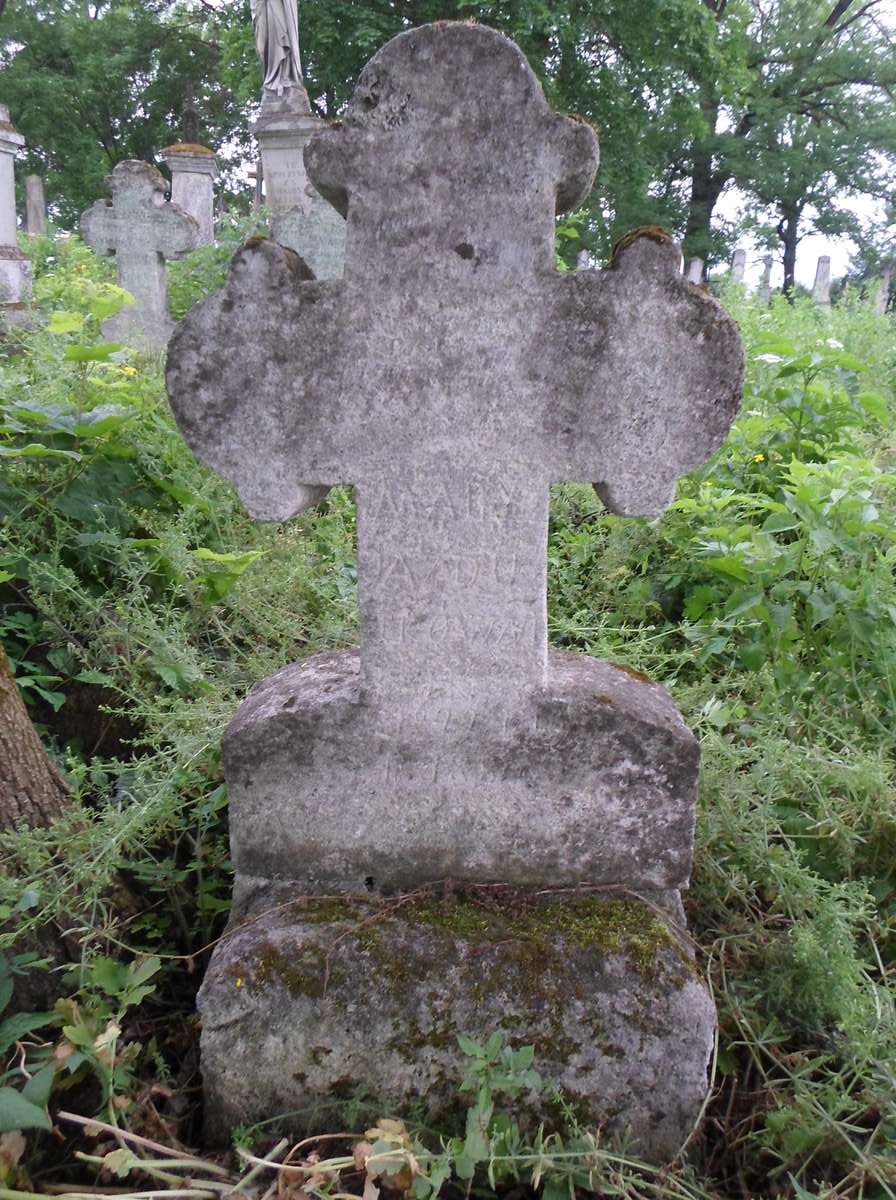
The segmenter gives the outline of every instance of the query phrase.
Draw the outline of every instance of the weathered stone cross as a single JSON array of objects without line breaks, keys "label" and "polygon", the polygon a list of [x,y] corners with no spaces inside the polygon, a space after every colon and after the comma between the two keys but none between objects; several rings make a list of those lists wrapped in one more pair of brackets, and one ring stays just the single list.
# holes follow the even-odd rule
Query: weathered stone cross
[{"label": "weathered stone cross", "polygon": [[[743,355],[734,323],[708,295],[681,278],[679,250],[662,232],[649,229],[620,247],[609,270],[558,274],[554,264],[554,214],[582,203],[596,170],[597,144],[590,126],[551,111],[521,51],[486,27],[443,23],[410,31],[389,43],[364,69],[344,122],[312,140],[304,155],[312,182],[348,219],[345,279],[316,282],[296,255],[267,240],[253,240],[235,256],[226,289],[195,307],[171,340],[167,383],[178,422],[198,456],[235,484],[253,516],[279,522],[316,501],[329,486],[349,481],[357,494],[361,647],[360,688],[347,682],[350,667],[311,661],[259,686],[228,734],[232,764],[242,735],[246,754],[261,761],[260,724],[289,709],[307,722],[276,745],[293,747],[262,802],[257,770],[245,768],[246,786],[231,784],[240,828],[270,817],[271,794],[294,796],[276,871],[295,871],[295,853],[308,853],[307,828],[326,819],[328,843],[309,854],[327,878],[339,876],[349,844],[423,845],[419,831],[384,814],[403,787],[418,817],[476,829],[478,805],[492,808],[495,844],[501,840],[496,806],[505,805],[509,822],[522,801],[493,782],[517,772],[530,788],[553,752],[545,747],[538,766],[501,748],[546,688],[570,713],[582,697],[567,665],[549,681],[546,610],[548,486],[558,480],[593,482],[611,511],[655,515],[671,500],[676,477],[704,461],[724,438],[739,402]],[[265,873],[277,852],[234,845],[238,871]],[[497,743],[463,741],[467,717],[494,727]],[[474,871],[468,845],[445,860],[445,872]],[[600,872],[587,864],[568,847],[569,873],[580,879]],[[662,879],[686,877],[689,847]],[[313,702],[299,695],[315,677]],[[570,829],[582,818],[567,804]],[[494,862],[474,869],[493,879]],[[337,722],[335,700],[350,706]],[[281,751],[266,747],[268,766]]]},{"label": "weathered stone cross", "polygon": [[117,164],[108,178],[113,200],[99,200],[81,216],[81,229],[84,239],[101,254],[115,254],[119,285],[134,295],[135,303],[104,324],[104,334],[111,339],[137,343],[146,349],[165,347],[173,327],[167,309],[167,273],[165,259],[179,257],[199,244],[199,228],[194,219],[178,206],[163,203],[167,185],[163,176],[152,165],[136,160],[125,160]]}]

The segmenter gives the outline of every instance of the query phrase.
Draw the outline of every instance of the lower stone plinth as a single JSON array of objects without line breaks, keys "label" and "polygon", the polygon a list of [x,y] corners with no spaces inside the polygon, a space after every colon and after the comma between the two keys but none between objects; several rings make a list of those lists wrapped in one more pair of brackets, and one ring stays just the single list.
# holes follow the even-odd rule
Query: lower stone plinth
[{"label": "lower stone plinth", "polygon": [[[641,901],[570,893],[549,896],[484,888],[438,899],[425,893],[388,900],[304,899],[230,929],[216,949],[199,996],[207,1128],[214,1139],[226,1139],[232,1126],[288,1114],[283,1127],[312,1134],[346,1128],[342,1108],[362,1097],[371,1101],[371,1117],[424,1112],[432,1128],[455,1129],[468,1100],[458,1090],[465,1066],[457,1035],[484,1041],[498,1029],[510,1046],[535,1045],[536,1065],[547,1085],[558,1085],[583,1124],[608,1136],[631,1134],[640,1153],[660,1161],[674,1155],[689,1132],[704,1100],[715,1025],[714,1005],[688,950],[672,927]],[[541,1121],[559,1129],[559,1106],[550,1086],[513,1102],[514,1119],[531,1130]]]}]

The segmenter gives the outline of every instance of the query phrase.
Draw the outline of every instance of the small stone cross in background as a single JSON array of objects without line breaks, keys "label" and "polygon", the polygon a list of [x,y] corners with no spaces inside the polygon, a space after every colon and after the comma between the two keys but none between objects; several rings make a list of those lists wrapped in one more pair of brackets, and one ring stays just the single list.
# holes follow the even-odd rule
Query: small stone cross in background
[{"label": "small stone cross in background", "polygon": [[81,216],[81,231],[85,240],[101,254],[115,254],[119,285],[134,296],[134,306],[127,306],[103,325],[104,335],[110,339],[150,349],[164,348],[174,327],[167,310],[167,276],[166,259],[180,257],[198,245],[199,228],[196,222],[178,206],[163,202],[167,184],[162,174],[149,164],[135,160],[125,160],[116,165],[107,180],[112,192],[112,199],[98,201]]}]

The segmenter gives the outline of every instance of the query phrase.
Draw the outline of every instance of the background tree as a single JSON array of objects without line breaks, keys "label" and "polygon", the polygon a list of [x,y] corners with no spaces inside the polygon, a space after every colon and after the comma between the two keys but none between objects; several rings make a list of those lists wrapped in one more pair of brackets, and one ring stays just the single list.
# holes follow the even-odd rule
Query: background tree
[{"label": "background tree", "polygon": [[46,753],[29,716],[14,679],[6,653],[0,644],[0,829],[10,829],[22,821],[31,826],[47,826],[65,810],[69,796],[68,786]]},{"label": "background tree", "polygon": [[45,175],[48,201],[59,222],[72,227],[81,211],[105,192],[104,177],[119,160],[134,157],[152,162],[163,146],[181,140],[185,112],[195,108],[202,137],[234,163],[248,147],[248,134],[239,105],[219,79],[220,51],[215,14],[194,1],[174,5],[157,0],[108,0],[86,5],[80,0],[18,0],[8,5],[0,26],[0,65],[4,97],[27,144],[21,175],[34,170]]},{"label": "background tree", "polygon": [[[847,177],[847,163],[858,164],[863,140],[866,153],[877,147],[891,148],[894,113],[892,89],[896,86],[896,55],[891,31],[883,21],[884,0],[702,0],[715,19],[720,56],[725,71],[703,70],[697,77],[703,129],[690,147],[691,171],[690,200],[685,229],[685,252],[709,259],[719,255],[719,241],[712,225],[716,204],[731,183],[753,193],[760,207],[777,205],[784,243],[791,251],[799,238],[801,217],[813,206],[808,193],[828,194],[838,168],[841,182]],[[801,164],[796,161],[801,147],[819,151]],[[883,138],[882,125],[889,123],[889,133]]]}]

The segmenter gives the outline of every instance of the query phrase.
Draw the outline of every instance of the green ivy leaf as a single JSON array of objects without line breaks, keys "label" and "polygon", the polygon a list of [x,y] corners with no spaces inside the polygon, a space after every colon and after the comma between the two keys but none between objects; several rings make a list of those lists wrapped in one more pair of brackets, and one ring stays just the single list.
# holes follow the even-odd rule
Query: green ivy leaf
[{"label": "green ivy leaf", "polygon": [[30,1101],[14,1088],[3,1086],[0,1090],[0,1132],[8,1132],[25,1129],[40,1129],[49,1131],[52,1125],[45,1110]]},{"label": "green ivy leaf", "polygon": [[47,326],[47,332],[58,334],[64,334],[81,331],[86,318],[80,314],[59,310],[52,314]]},{"label": "green ivy leaf", "polygon": [[92,345],[83,346],[77,345],[71,345],[67,347],[63,357],[65,361],[85,362],[90,361],[107,361],[116,352],[123,347],[118,343],[99,343]]}]

